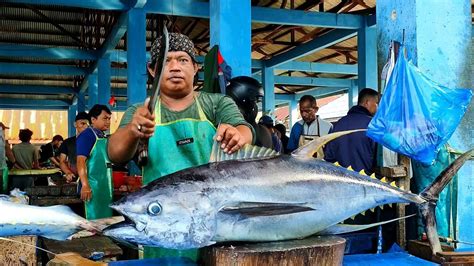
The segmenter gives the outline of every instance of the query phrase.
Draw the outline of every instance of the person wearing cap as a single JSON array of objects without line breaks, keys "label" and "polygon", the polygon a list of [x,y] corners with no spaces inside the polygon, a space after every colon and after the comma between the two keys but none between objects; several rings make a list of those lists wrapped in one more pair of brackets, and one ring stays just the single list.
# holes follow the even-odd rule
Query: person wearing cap
[{"label": "person wearing cap", "polygon": [[26,129],[21,129],[19,132],[19,138],[22,142],[13,146],[12,151],[16,160],[14,167],[21,169],[39,169],[39,156],[38,151],[33,144],[29,143],[33,134],[32,130]]},{"label": "person wearing cap", "polygon": [[226,94],[234,100],[238,107],[244,118],[255,130],[255,140],[254,145],[273,149],[272,137],[270,132],[267,127],[256,123],[256,119],[258,112],[257,102],[259,102],[263,96],[263,90],[261,84],[256,79],[246,76],[238,76],[229,80],[229,83],[226,87]]},{"label": "person wearing cap", "polygon": [[[328,134],[328,133],[332,127],[332,124],[320,118],[316,114],[319,109],[317,105],[316,100],[313,96],[309,95],[304,95],[299,102],[299,106],[300,112],[302,119],[293,125],[290,135],[287,148],[289,152],[291,152],[317,138]],[[322,151],[319,151],[317,155],[318,158],[323,158],[324,156]]]},{"label": "person wearing cap", "polygon": [[[160,85],[160,97],[157,101],[154,114],[150,113],[148,108],[149,100],[142,104],[134,105],[128,108],[123,117],[117,130],[110,138],[108,148],[109,158],[116,163],[125,163],[132,159],[136,153],[140,140],[148,139],[148,162],[143,168],[143,181],[145,185],[159,178],[183,169],[208,163],[214,139],[219,143],[224,152],[231,154],[253,141],[253,129],[243,118],[236,105],[229,97],[220,94],[194,91],[193,80],[199,69],[195,57],[194,44],[187,36],[177,33],[169,33],[169,51],[165,60]],[[151,51],[152,61],[148,68],[151,76],[159,75],[156,68],[160,48],[163,44],[161,36],[152,44]],[[164,254],[183,256],[178,251],[150,249],[146,248],[143,256],[147,258],[156,257]],[[197,251],[193,250],[184,255],[196,259]]]},{"label": "person wearing cap", "polygon": [[85,213],[86,219],[91,220],[109,217],[112,217],[112,210],[109,206],[112,202],[113,191],[112,180],[112,171],[110,162],[107,155],[107,137],[105,132],[110,129],[111,115],[111,111],[106,105],[96,104],[89,110],[89,115],[91,127],[86,128],[76,139],[77,169],[80,180],[80,197],[85,203]]},{"label": "person wearing cap", "polygon": [[78,175],[77,171],[76,156],[77,156],[76,149],[76,139],[78,135],[86,129],[89,125],[89,118],[86,112],[79,112],[75,118],[74,127],[76,130],[75,136],[66,139],[61,145],[59,149],[59,161],[60,167],[63,173],[65,178],[68,183],[74,180]]},{"label": "person wearing cap", "polygon": [[281,140],[279,134],[274,128],[274,123],[273,119],[269,116],[267,115],[263,115],[259,120],[259,124],[264,126],[267,128],[271,135],[272,145],[274,150],[278,152],[283,153],[283,148]]}]

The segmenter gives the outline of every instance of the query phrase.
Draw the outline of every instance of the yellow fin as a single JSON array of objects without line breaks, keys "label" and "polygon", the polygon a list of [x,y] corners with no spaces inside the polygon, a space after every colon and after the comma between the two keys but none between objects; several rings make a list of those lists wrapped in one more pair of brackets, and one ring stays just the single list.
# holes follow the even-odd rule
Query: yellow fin
[{"label": "yellow fin", "polygon": [[370,208],[371,212],[375,212],[375,208]]},{"label": "yellow fin", "polygon": [[393,181],[389,184],[393,187],[397,187],[395,181]]},{"label": "yellow fin", "polygon": [[384,208],[384,207],[385,206],[381,205],[379,206],[382,211]]},{"label": "yellow fin", "polygon": [[347,170],[354,171],[354,169],[350,166],[346,168],[349,169]]},{"label": "yellow fin", "polygon": [[333,163],[335,166],[339,166],[341,165],[337,162]]},{"label": "yellow fin", "polygon": [[363,169],[360,171],[359,170],[359,174],[363,175],[367,175]]},{"label": "yellow fin", "polygon": [[374,173],[370,175],[370,178],[375,179],[376,179],[376,177]]},{"label": "yellow fin", "polygon": [[393,204],[391,203],[387,205],[390,207],[393,208]]},{"label": "yellow fin", "polygon": [[364,211],[360,213],[361,215],[365,216],[366,211]]},{"label": "yellow fin", "polygon": [[351,216],[350,219],[354,220],[355,219],[355,215],[353,216]]},{"label": "yellow fin", "polygon": [[352,130],[336,132],[322,136],[300,147],[291,153],[292,156],[295,157],[303,159],[313,159],[313,155],[323,148],[323,146],[332,140],[342,136],[356,132],[365,131],[367,131],[367,129],[355,129],[357,130]]},{"label": "yellow fin", "polygon": [[388,182],[386,178],[387,177],[383,177],[383,178],[379,180],[382,182],[387,183]]}]

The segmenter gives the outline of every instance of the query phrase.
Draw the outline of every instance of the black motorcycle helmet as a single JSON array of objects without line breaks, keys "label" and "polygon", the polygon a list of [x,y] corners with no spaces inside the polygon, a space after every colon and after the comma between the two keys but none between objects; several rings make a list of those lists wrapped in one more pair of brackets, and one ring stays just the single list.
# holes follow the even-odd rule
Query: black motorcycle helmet
[{"label": "black motorcycle helmet", "polygon": [[257,102],[260,102],[263,95],[263,89],[260,83],[256,79],[246,76],[239,76],[231,79],[228,84],[226,88],[226,94],[232,98],[236,103],[244,117],[247,122],[254,124],[256,116],[258,112]]}]

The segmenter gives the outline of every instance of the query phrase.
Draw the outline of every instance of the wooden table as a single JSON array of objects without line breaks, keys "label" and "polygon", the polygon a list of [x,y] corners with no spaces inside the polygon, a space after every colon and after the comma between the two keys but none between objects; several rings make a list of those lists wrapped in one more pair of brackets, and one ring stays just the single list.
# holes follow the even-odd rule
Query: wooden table
[{"label": "wooden table", "polygon": [[[114,243],[107,237],[103,236],[90,236],[92,237],[87,237],[70,240],[63,241],[59,241],[48,239],[43,239],[44,248],[54,253],[59,254],[68,252],[72,252],[80,254],[83,258],[90,258],[94,253],[99,252],[103,252],[104,258],[106,260],[114,260],[118,256],[122,255],[122,249]],[[51,259],[55,256],[48,254],[49,259]]]}]

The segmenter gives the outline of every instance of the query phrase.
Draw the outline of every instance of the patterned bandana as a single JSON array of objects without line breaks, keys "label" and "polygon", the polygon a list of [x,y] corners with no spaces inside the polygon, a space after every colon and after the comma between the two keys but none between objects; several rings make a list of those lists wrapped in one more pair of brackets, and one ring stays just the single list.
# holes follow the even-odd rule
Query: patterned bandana
[{"label": "patterned bandana", "polygon": [[[193,61],[196,62],[195,56],[194,45],[192,41],[185,35],[178,33],[169,33],[169,51],[183,51],[189,54]],[[153,43],[150,50],[151,56],[151,64],[154,65],[159,55],[160,48],[162,44],[162,36],[159,36]]]}]

